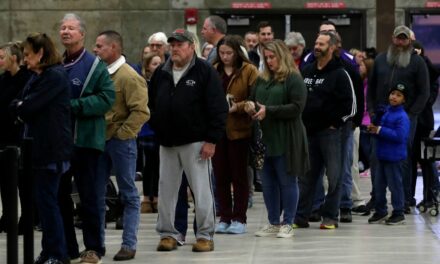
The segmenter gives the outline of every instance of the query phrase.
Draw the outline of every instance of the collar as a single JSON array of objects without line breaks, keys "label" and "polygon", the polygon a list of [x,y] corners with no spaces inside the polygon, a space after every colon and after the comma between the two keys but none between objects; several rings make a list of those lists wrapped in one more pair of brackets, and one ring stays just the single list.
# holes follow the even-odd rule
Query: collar
[{"label": "collar", "polygon": [[67,54],[67,51],[64,52],[63,57],[64,57],[63,64],[68,65],[75,62],[76,61],[85,53],[85,49],[83,46],[81,49],[76,52],[75,52],[71,54]]},{"label": "collar", "polygon": [[110,75],[114,74],[122,65],[126,63],[126,61],[125,57],[121,55],[116,61],[111,64],[107,66],[108,71]]}]

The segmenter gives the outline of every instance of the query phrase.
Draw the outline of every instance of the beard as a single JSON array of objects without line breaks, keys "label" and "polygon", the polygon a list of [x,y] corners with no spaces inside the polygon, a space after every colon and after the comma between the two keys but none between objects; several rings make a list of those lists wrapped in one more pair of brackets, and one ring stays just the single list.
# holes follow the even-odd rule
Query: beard
[{"label": "beard", "polygon": [[326,57],[328,53],[328,49],[315,49],[314,52],[314,56],[317,58]]},{"label": "beard", "polygon": [[398,67],[404,68],[408,66],[409,65],[412,53],[412,46],[410,45],[406,47],[402,47],[402,49],[397,48],[395,45],[390,45],[387,52],[387,61],[389,65],[395,65]]}]

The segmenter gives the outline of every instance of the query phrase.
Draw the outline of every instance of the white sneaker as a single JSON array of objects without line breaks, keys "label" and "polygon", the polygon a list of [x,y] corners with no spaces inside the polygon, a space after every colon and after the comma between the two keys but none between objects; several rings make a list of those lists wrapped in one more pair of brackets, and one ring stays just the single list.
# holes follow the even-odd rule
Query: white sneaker
[{"label": "white sneaker", "polygon": [[279,232],[280,228],[280,226],[268,224],[269,225],[266,225],[254,234],[259,237],[265,237],[273,235],[275,235]]},{"label": "white sneaker", "polygon": [[287,225],[282,225],[279,229],[279,231],[276,236],[276,237],[281,238],[289,238],[294,236],[294,231],[292,225],[286,224]]}]

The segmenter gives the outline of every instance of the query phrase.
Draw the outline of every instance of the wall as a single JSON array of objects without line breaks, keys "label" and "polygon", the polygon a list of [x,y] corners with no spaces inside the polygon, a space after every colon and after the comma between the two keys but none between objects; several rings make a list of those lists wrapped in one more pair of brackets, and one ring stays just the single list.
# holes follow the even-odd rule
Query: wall
[{"label": "wall", "polygon": [[[168,34],[176,28],[184,26],[183,9],[187,7],[195,7],[199,9],[199,23],[196,28],[199,33],[205,16],[209,15],[209,9],[231,8],[231,2],[253,2],[251,0],[149,0],[32,0],[0,0],[0,43],[15,40],[23,40],[28,33],[35,31],[46,32],[58,42],[58,35],[59,21],[66,12],[74,12],[80,15],[86,21],[87,31],[86,48],[92,49],[96,35],[102,30],[113,29],[122,33],[125,45],[125,53],[130,61],[137,61],[140,56],[140,52],[146,41],[147,36],[158,31],[162,31]],[[329,2],[344,2],[348,8],[366,10],[367,46],[375,46],[376,40],[376,17],[374,0],[342,0]],[[426,1],[396,0],[396,24],[404,24],[404,9],[410,7],[423,7]],[[273,9],[301,9],[308,0],[272,0],[262,1],[254,0],[254,2],[270,2]]]}]

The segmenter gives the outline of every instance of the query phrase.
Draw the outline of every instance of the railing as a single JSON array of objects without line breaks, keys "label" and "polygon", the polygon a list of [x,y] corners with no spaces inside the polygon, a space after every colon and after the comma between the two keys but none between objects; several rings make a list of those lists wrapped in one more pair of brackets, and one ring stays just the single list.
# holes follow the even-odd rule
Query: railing
[{"label": "railing", "polygon": [[0,150],[1,159],[4,159],[5,168],[3,168],[5,173],[4,177],[8,179],[5,183],[10,197],[8,197],[9,202],[4,204],[4,209],[8,216],[7,221],[7,264],[18,264],[18,217],[18,177],[19,173],[23,173],[22,178],[26,181],[23,185],[21,206],[22,208],[23,242],[23,264],[32,264],[34,260],[33,215],[34,210],[33,201],[33,188],[32,165],[32,139],[25,139],[21,148],[11,146]]}]

